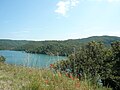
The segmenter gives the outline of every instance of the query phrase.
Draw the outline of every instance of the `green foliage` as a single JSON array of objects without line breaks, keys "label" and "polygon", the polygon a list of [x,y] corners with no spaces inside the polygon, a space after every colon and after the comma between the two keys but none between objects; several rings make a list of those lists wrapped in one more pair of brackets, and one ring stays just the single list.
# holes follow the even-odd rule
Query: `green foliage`
[{"label": "green foliage", "polygon": [[[80,79],[81,79],[81,75],[83,79],[87,78],[91,80],[93,83],[99,81],[95,79],[99,76],[100,76],[99,78],[103,80],[106,84],[107,80],[109,82],[115,83],[115,86],[112,87],[119,88],[120,86],[120,37],[106,36],[93,36],[95,37],[91,37],[82,39],[78,39],[72,40],[73,39],[62,41],[30,41],[6,40],[0,40],[0,50],[17,50],[24,51],[30,53],[35,53],[52,55],[56,55],[69,56],[69,60],[65,61],[58,62],[56,65],[55,69],[59,69],[59,70],[71,73],[75,76],[76,76]],[[1,59],[3,63],[4,62],[4,58],[2,57]],[[109,84],[108,82],[107,86]],[[116,88],[115,90],[117,90]]]},{"label": "green foliage", "polygon": [[22,40],[10,40],[4,39],[0,39],[0,50],[15,50],[15,49],[24,45],[28,43],[28,41]]},{"label": "green foliage", "polygon": [[112,70],[112,79],[116,82],[117,86],[117,88],[118,86],[120,90],[120,41],[115,41],[117,42],[113,42],[111,45],[112,47],[113,57],[112,58],[114,61],[115,62],[113,67]]},{"label": "green foliage", "polygon": [[4,63],[5,61],[5,57],[1,56],[0,57],[0,62]]},{"label": "green foliage", "polygon": [[73,39],[62,41],[30,41],[18,40],[20,41],[16,40],[0,40],[0,51],[1,49],[4,50],[16,50],[25,51],[29,53],[37,53],[41,54],[56,55],[67,56],[71,54],[72,54],[73,50],[73,47],[75,47],[77,52],[78,51],[79,51],[81,46],[83,46],[87,44],[89,42],[95,40],[93,41],[98,41],[103,42],[106,46],[110,46],[111,42],[118,40],[120,40],[120,37],[106,36],[95,36],[93,37],[86,38],[80,39],[75,39],[71,40]]},{"label": "green foliage", "polygon": [[77,52],[74,48],[74,52],[69,56],[69,60],[65,61],[62,61],[57,64],[55,68],[57,69],[61,69],[61,71],[63,71],[68,72],[68,68],[69,69],[69,73],[72,73],[75,77],[77,76],[80,80],[81,78],[89,80],[94,83],[96,83],[100,81],[98,80],[103,80],[103,84],[107,86],[107,85],[113,87],[114,89],[115,90],[120,90],[117,88],[120,88],[120,43],[119,41],[117,42],[112,43],[110,48],[106,48],[103,43],[99,42],[91,41],[93,42],[90,42],[84,46],[78,51]]}]

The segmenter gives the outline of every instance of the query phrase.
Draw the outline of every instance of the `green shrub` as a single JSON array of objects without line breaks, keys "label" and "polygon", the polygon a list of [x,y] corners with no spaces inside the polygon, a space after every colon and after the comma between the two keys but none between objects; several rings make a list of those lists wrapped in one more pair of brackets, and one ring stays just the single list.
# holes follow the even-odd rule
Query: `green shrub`
[{"label": "green shrub", "polygon": [[4,62],[3,63],[5,62],[5,57],[1,56],[0,57],[0,62]]}]

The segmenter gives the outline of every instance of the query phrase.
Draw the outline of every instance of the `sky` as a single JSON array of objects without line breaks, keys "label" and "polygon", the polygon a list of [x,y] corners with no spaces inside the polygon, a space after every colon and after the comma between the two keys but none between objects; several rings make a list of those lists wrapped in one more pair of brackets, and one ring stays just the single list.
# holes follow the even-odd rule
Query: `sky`
[{"label": "sky", "polygon": [[38,41],[45,40],[58,40],[77,39],[84,38],[92,36],[100,36],[104,35],[115,36],[119,36],[120,38],[120,0],[0,0],[0,39],[4,39],[23,40],[34,40]]}]

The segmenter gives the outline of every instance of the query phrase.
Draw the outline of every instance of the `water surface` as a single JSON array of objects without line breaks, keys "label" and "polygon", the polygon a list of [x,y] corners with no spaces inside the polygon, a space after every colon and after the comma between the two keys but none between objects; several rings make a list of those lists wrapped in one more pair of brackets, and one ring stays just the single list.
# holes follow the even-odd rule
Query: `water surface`
[{"label": "water surface", "polygon": [[6,59],[5,63],[11,64],[20,65],[31,67],[37,67],[42,68],[49,67],[50,64],[60,60],[64,60],[68,57],[58,56],[52,56],[41,54],[35,54],[27,53],[23,51],[14,51],[4,50],[0,50],[0,55],[4,56]]}]

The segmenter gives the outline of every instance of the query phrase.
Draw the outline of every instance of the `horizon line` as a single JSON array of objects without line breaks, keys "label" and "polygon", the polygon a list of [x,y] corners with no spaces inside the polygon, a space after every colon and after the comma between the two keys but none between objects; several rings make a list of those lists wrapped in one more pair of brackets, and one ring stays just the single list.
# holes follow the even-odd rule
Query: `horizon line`
[{"label": "horizon line", "polygon": [[116,36],[106,35],[97,35],[95,36],[91,36],[80,38],[75,38],[63,39],[54,39],[48,40],[50,39],[46,40],[48,39],[43,40],[39,40],[35,39],[37,40],[33,39],[18,39],[6,38],[0,38],[0,40],[10,40],[23,41],[65,41],[69,40],[82,39],[94,37],[99,37],[106,36],[110,37],[108,36],[113,37],[119,37],[120,39],[120,36]]}]

